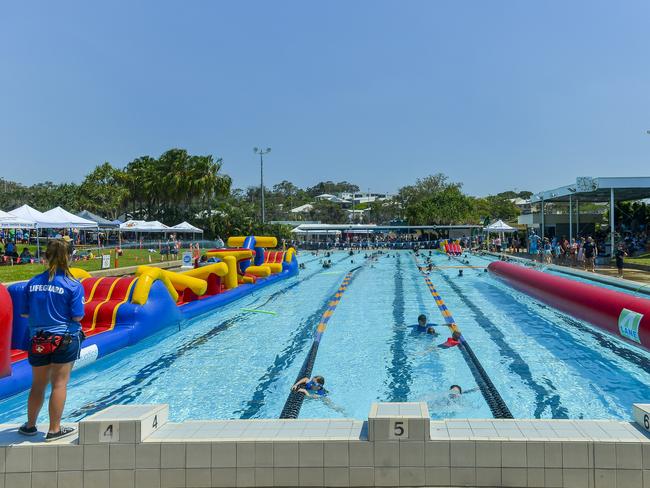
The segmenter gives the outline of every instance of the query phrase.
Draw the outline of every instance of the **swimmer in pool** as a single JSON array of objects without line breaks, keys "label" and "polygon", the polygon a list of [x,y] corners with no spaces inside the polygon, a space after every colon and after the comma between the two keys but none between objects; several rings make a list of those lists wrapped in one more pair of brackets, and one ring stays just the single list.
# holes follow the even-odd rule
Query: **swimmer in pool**
[{"label": "swimmer in pool", "polygon": [[427,319],[426,315],[422,314],[421,313],[418,317],[418,330],[434,336],[437,336],[438,334],[433,325],[427,323]]},{"label": "swimmer in pool", "polygon": [[463,389],[458,385],[452,385],[449,389],[449,399],[454,400],[458,399],[462,396],[461,395],[470,393],[475,392],[479,390],[479,388],[473,388],[463,391]]},{"label": "swimmer in pool", "polygon": [[315,398],[326,396],[328,391],[324,389],[325,380],[323,376],[315,376],[311,379],[307,377],[303,378],[294,384],[291,391],[295,391],[303,393],[306,397]]}]

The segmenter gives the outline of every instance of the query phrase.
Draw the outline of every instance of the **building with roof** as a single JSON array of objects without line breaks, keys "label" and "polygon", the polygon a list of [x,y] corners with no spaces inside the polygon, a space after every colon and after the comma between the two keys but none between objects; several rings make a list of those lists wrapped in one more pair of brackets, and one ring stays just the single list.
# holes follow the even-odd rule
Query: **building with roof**
[{"label": "building with roof", "polygon": [[[609,253],[615,248],[615,225],[616,221],[615,208],[615,203],[622,201],[636,201],[650,198],[650,177],[578,177],[575,182],[567,185],[533,194],[530,199],[531,204],[536,210],[531,212],[532,217],[520,216],[520,224],[524,218],[532,219],[531,223],[539,222],[540,231],[542,235],[547,235],[548,226],[553,224],[555,219],[545,211],[548,204],[555,204],[568,206],[568,211],[566,215],[568,235],[570,239],[579,234],[581,229],[581,223],[587,218],[593,218],[595,224],[599,214],[602,223],[604,220],[604,209],[607,209],[609,217],[609,229],[610,237],[608,245]],[[585,203],[599,204],[603,207],[603,212],[590,212],[591,217],[586,216],[580,212],[580,205]]]}]

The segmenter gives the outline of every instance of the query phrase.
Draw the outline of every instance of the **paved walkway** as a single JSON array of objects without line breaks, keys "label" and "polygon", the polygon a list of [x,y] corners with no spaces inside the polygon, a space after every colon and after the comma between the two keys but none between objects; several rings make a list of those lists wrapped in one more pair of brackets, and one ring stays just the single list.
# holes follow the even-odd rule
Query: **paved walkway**
[{"label": "paved walkway", "polygon": [[[642,270],[627,268],[625,268],[623,277],[627,280],[634,281],[639,283],[650,284],[650,272]],[[606,276],[616,278],[617,276],[617,268],[610,266],[600,265],[596,267],[596,273]],[[526,259],[530,259],[530,255],[526,253],[508,253],[505,255],[510,255]],[[585,270],[580,265],[576,267],[569,267],[570,269]],[[559,266],[564,266],[560,264],[555,264]]]}]

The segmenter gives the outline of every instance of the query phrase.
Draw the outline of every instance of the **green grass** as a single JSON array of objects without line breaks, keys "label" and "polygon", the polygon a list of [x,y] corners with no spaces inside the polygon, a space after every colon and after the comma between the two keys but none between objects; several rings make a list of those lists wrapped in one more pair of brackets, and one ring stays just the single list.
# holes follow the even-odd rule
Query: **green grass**
[{"label": "green grass", "polygon": [[[5,283],[29,279],[47,268],[42,264],[25,264],[23,265],[4,265],[0,266],[0,283]],[[157,253],[150,254],[146,249],[124,249],[123,254],[118,261],[119,267],[125,267],[145,264],[149,264],[149,256],[151,256],[151,262],[161,262],[161,255]],[[101,257],[97,257],[92,260],[83,260],[75,261],[72,266],[84,269],[88,271],[93,271],[101,269]],[[111,252],[111,267],[115,267],[114,260],[114,254]],[[23,250],[23,246],[19,246],[19,252]],[[182,250],[178,254],[178,259],[180,259]],[[107,249],[103,254],[110,254]]]},{"label": "green grass", "polygon": [[630,263],[650,266],[650,252],[633,257],[634,258],[627,258],[626,257],[625,262]]}]

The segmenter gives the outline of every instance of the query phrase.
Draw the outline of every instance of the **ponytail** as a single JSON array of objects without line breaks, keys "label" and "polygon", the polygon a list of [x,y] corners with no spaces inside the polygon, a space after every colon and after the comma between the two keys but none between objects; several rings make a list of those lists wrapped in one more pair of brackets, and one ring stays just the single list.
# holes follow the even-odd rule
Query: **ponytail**
[{"label": "ponytail", "polygon": [[58,271],[63,271],[66,276],[72,277],[69,266],[68,253],[68,245],[64,240],[56,239],[48,242],[45,255],[47,260],[47,264],[49,273],[49,281],[53,280]]}]

